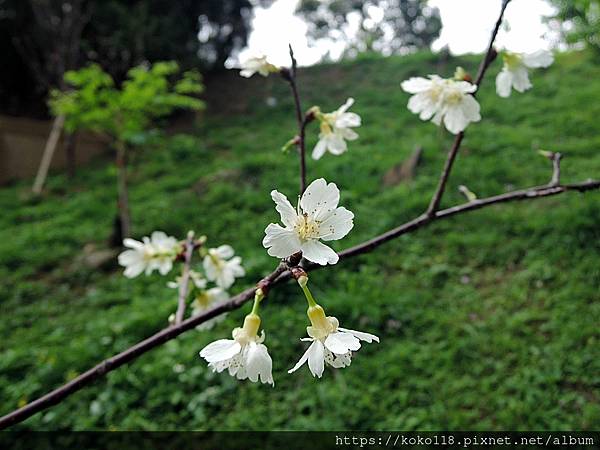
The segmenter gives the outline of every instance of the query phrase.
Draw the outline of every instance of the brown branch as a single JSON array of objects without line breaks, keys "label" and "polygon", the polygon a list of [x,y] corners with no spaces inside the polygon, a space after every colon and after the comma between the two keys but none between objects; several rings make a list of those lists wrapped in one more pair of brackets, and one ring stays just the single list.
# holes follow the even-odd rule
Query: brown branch
[{"label": "brown branch", "polygon": [[[122,352],[101,362],[69,382],[28,404],[0,418],[0,430],[21,422],[35,414],[61,401],[107,373],[133,360],[139,356],[208,320],[228,311],[237,309],[254,297],[255,287],[243,291],[230,299],[198,315],[191,317],[177,325],[164,329]],[[435,221],[496,204],[554,196],[570,191],[584,192],[590,190],[600,189],[600,180],[589,180],[581,183],[552,186],[547,185],[514,191],[461,204],[437,212],[432,216],[424,214],[376,237],[339,253],[340,260],[367,253],[399,236],[423,227]],[[277,268],[257,284],[266,295],[272,286],[289,279],[291,273],[287,270],[288,264],[281,262]],[[321,267],[311,264],[306,269],[315,269]]]},{"label": "brown branch", "polygon": [[590,190],[600,189],[600,180],[588,180],[584,182],[555,186],[548,185],[513,191],[498,195],[469,201],[446,209],[436,211],[432,217],[424,214],[416,218],[382,234],[370,240],[345,250],[339,253],[341,259],[369,252],[387,242],[409,232],[422,227],[434,221],[496,204],[547,197],[557,195],[569,191],[573,191],[584,192]]},{"label": "brown branch", "polygon": [[[464,137],[464,131],[460,131],[456,136],[452,146],[448,153],[446,161],[437,186],[425,214],[432,217],[439,208],[440,204],[451,171],[459,149]],[[505,10],[510,0],[503,0],[498,18],[492,32],[487,49],[478,71],[475,82],[476,89],[473,95],[475,96],[478,90],[488,68],[495,59],[497,54],[494,48],[494,43],[501,25]]]},{"label": "brown branch", "polygon": [[183,269],[180,281],[179,280],[178,306],[175,317],[174,325],[178,325],[182,322],[185,313],[187,296],[188,296],[188,290],[190,275],[190,269],[193,253],[195,248],[194,233],[190,230],[184,244],[183,263]]}]

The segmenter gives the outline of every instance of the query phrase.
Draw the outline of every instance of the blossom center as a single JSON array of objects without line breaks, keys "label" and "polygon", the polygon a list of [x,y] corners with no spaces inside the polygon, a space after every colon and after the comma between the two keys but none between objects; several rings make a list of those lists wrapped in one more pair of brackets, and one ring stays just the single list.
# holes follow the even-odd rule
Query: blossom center
[{"label": "blossom center", "polygon": [[503,61],[509,70],[513,70],[517,68],[522,65],[522,58],[520,54],[507,52],[503,54]]},{"label": "blossom center", "polygon": [[317,222],[310,218],[307,213],[302,213],[298,218],[298,220],[294,227],[294,229],[297,233],[302,241],[305,241],[309,239],[313,239],[318,237],[319,230],[319,226]]},{"label": "blossom center", "polygon": [[458,89],[453,86],[448,86],[448,87],[445,93],[445,97],[444,99],[446,103],[454,105],[461,103],[464,94]]},{"label": "blossom center", "polygon": [[326,114],[324,115],[324,119],[320,124],[320,130],[323,135],[327,135],[332,134],[332,127],[333,121],[330,117],[329,118],[330,114]]},{"label": "blossom center", "polygon": [[216,267],[218,270],[222,270],[222,269],[224,265],[224,261],[216,255],[211,251],[209,251],[209,256],[212,262]]},{"label": "blossom center", "polygon": [[208,307],[211,302],[211,297],[205,292],[200,293],[202,294],[197,295],[195,299],[195,303],[200,307],[204,308]]},{"label": "blossom center", "polygon": [[433,83],[431,87],[427,92],[430,98],[433,102],[437,102],[440,98],[443,92],[443,87],[437,83]]}]

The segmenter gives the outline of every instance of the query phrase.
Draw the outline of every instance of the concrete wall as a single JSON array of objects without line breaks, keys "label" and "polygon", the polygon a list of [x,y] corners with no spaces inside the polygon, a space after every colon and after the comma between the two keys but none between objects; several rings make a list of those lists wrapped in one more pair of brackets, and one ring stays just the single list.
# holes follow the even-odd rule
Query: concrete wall
[{"label": "concrete wall", "polygon": [[[19,178],[32,178],[36,174],[53,121],[37,120],[4,116],[0,115],[0,185]],[[108,146],[97,136],[90,134],[80,133],[77,138],[75,154],[77,166],[87,163],[94,156],[109,152]],[[52,160],[51,170],[64,169],[67,163],[64,138],[62,136]]]}]

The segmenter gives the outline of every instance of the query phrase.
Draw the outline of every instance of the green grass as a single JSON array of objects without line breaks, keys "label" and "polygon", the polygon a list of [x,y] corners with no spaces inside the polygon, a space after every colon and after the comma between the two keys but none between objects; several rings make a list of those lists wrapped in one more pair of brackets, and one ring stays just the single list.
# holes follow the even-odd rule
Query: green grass
[{"label": "green grass", "polygon": [[[502,205],[451,218],[390,242],[372,253],[311,274],[311,285],[318,301],[345,326],[379,334],[382,343],[364,346],[346,370],[327,370],[322,380],[314,380],[306,367],[291,376],[286,373],[304,351],[306,303],[300,290],[290,283],[273,291],[261,311],[274,366],[275,388],[237,381],[226,375],[211,374],[197,352],[211,340],[227,337],[250,307],[230,314],[227,320],[206,334],[192,331],[147,354],[21,425],[30,429],[384,429],[527,430],[597,428],[600,421],[600,293],[600,193],[572,193],[534,202]],[[70,180],[53,173],[45,197],[36,201],[27,195],[29,181],[0,189],[0,274],[2,278],[0,339],[0,413],[5,413],[72,378],[100,360],[122,350],[162,328],[177,302],[160,275],[127,280],[116,265],[99,271],[85,268],[78,255],[87,243],[102,247],[110,234],[116,194],[114,170],[109,162],[99,161]],[[243,79],[233,74],[208,86],[210,106],[194,137],[163,140],[136,155],[132,164],[131,199],[136,237],[158,229],[183,237],[189,228],[209,237],[209,245],[232,244],[242,257],[249,276],[236,284],[233,292],[253,284],[277,264],[260,245],[265,225],[278,219],[268,192],[275,188],[293,198],[297,189],[297,157],[278,150],[294,133],[294,115],[288,89],[278,77]],[[478,59],[469,57],[440,64],[434,54],[385,59],[371,58],[302,70],[299,79],[305,108],[317,103],[326,111],[336,108],[350,95],[356,99],[354,110],[364,118],[359,138],[345,155],[308,162],[309,179],[324,177],[341,187],[343,204],[355,213],[355,227],[347,238],[333,245],[339,251],[422,213],[435,186],[451,137],[408,112],[400,82],[410,76],[436,72],[449,77],[458,63],[474,73]],[[493,83],[500,64],[493,65],[480,93],[483,121],[470,127],[442,204],[446,206],[464,201],[456,188],[463,183],[481,197],[549,181],[550,163],[533,151],[539,147],[563,152],[563,181],[572,182],[600,176],[600,102],[600,69],[583,53],[561,54],[553,68],[533,73],[534,90],[502,100],[495,95]],[[425,150],[415,181],[384,189],[381,180],[386,170],[407,158],[417,144]],[[317,126],[308,131],[309,149],[316,142]],[[270,96],[278,100],[275,107],[266,106]]]}]

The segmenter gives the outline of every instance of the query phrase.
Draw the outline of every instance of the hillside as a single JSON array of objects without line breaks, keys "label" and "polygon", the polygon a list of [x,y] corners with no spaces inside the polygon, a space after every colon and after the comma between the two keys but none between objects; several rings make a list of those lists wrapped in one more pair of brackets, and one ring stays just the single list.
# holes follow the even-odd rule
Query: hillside
[{"label": "hillside", "polygon": [[[316,298],[346,326],[379,334],[382,343],[363,347],[347,370],[327,371],[322,380],[314,380],[306,368],[288,375],[304,348],[306,302],[292,283],[272,292],[263,308],[263,322],[274,363],[275,388],[238,382],[225,375],[211,374],[197,352],[211,340],[228,337],[247,310],[236,311],[210,332],[188,332],[21,425],[30,429],[401,429],[498,430],[591,429],[600,424],[600,291],[600,193],[572,193],[530,203],[502,205],[451,218],[387,244],[374,253],[349,260],[310,276]],[[70,180],[59,174],[51,175],[44,199],[30,199],[27,181],[0,189],[0,275],[2,279],[0,336],[0,414],[12,410],[165,326],[177,300],[162,276],[125,279],[116,264],[95,271],[82,264],[78,254],[85,245],[103,249],[111,231],[116,193],[113,166],[100,159]],[[278,77],[245,79],[234,74],[209,84],[209,108],[191,138],[158,139],[133,156],[130,197],[136,237],[157,229],[182,238],[189,228],[208,236],[210,245],[232,244],[248,272],[233,292],[251,285],[276,265],[261,246],[264,226],[278,218],[268,193],[275,187],[292,199],[297,189],[297,157],[279,150],[294,133],[295,120],[288,88]],[[359,138],[343,156],[308,161],[309,179],[323,177],[340,185],[343,205],[355,213],[355,226],[348,237],[332,246],[339,251],[418,215],[426,208],[452,138],[409,112],[399,83],[410,76],[437,73],[449,77],[457,64],[475,72],[478,58],[459,58],[440,65],[435,54],[418,54],[406,57],[372,58],[305,69],[299,75],[304,108],[318,103],[325,112],[335,109],[351,96],[363,121]],[[447,206],[463,201],[457,185],[465,184],[481,197],[549,181],[550,163],[535,152],[539,147],[563,153],[562,177],[565,183],[600,177],[600,69],[586,53],[560,54],[551,69],[532,74],[533,90],[504,100],[495,96],[493,80],[501,65],[493,65],[479,95],[484,121],[469,128],[443,203]],[[414,180],[385,188],[381,180],[388,169],[406,159],[418,144],[425,150]],[[316,143],[317,125],[309,127],[308,148]]]}]

